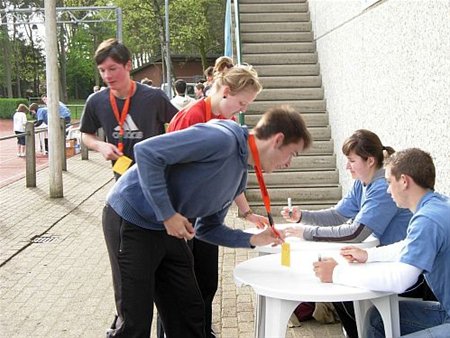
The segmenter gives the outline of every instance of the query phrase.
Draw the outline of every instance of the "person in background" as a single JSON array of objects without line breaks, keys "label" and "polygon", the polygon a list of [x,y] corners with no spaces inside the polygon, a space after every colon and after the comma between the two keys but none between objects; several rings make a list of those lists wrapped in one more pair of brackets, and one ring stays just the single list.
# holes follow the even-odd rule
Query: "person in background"
[{"label": "person in background", "polygon": [[97,93],[96,92],[100,91],[100,86],[96,85],[93,87],[93,93]]},{"label": "person in background", "polygon": [[204,72],[204,75],[206,79],[206,81],[204,84],[204,96],[207,97],[211,89],[214,76],[214,68],[213,66],[208,66]]},{"label": "person in background", "polygon": [[[64,119],[66,126],[70,124],[71,122],[71,113],[67,106],[60,101],[59,104],[59,116]],[[44,104],[47,105],[47,103],[48,99],[46,95],[43,95],[41,98]]]},{"label": "person in background", "polygon": [[[354,132],[343,144],[342,151],[347,158],[347,169],[355,180],[351,189],[343,199],[333,208],[317,211],[300,210],[294,206],[289,217],[289,210],[286,206],[282,212],[282,216],[289,222],[295,221],[302,224],[296,227],[286,229],[286,236],[294,236],[314,241],[330,241],[353,242],[358,243],[363,241],[372,234],[379,239],[381,245],[386,245],[394,243],[405,238],[407,226],[412,215],[408,209],[398,208],[387,191],[387,184],[383,166],[384,160],[394,153],[394,149],[383,145],[377,135],[369,130],[362,129]],[[346,335],[350,338],[357,338],[357,331],[353,303],[349,302],[337,302],[333,304],[339,316]],[[402,296],[420,297],[432,294],[422,277],[412,291]]]},{"label": "person in background", "polygon": [[[450,326],[450,198],[434,191],[435,179],[435,167],[430,154],[416,148],[410,148],[396,153],[386,160],[386,169],[385,176],[388,183],[388,191],[399,208],[407,208],[414,214],[409,223],[406,240],[386,246],[364,250],[351,246],[342,248],[341,253],[349,262],[364,263],[368,265],[363,274],[355,274],[351,266],[339,264],[332,258],[326,258],[319,262],[314,262],[314,272],[321,281],[353,286],[376,291],[400,293],[415,283],[421,272],[436,296],[437,301],[425,301],[421,299],[400,300],[399,305],[401,336],[411,338],[434,337],[448,337]],[[372,307],[369,311],[363,337],[367,338],[384,337],[383,323],[378,311]],[[371,264],[371,262],[386,262],[380,266]]]},{"label": "person in background", "polygon": [[175,83],[174,86],[176,94],[174,98],[171,99],[171,103],[179,110],[180,110],[186,107],[190,104],[196,101],[188,95],[186,94],[187,86],[186,81],[182,79],[178,79]]},{"label": "person in background", "polygon": [[147,85],[151,87],[152,87],[153,83],[154,82],[150,79],[146,77],[145,78],[141,80],[141,84]]},{"label": "person in background", "polygon": [[[13,127],[15,134],[23,134],[25,131],[25,125],[27,121],[26,113],[28,112],[28,107],[24,104],[19,104],[13,116]],[[17,157],[25,157],[25,135],[21,135],[17,137]]]},{"label": "person in background", "polygon": [[196,84],[194,89],[195,93],[195,95],[196,99],[200,99],[204,98],[204,87],[203,83],[200,82]]},{"label": "person in background", "polygon": [[[115,281],[115,293],[121,293],[120,301],[116,301],[119,318],[116,328],[108,332],[108,337],[149,337],[155,302],[168,338],[206,338],[204,303],[195,276],[193,258],[186,241],[195,237],[216,245],[249,248],[256,246],[281,243],[284,235],[277,236],[271,227],[255,235],[230,228],[223,223],[232,201],[246,189],[248,165],[254,166],[259,157],[261,170],[268,174],[277,169],[289,167],[293,156],[310,146],[311,136],[299,112],[280,107],[266,112],[252,131],[230,120],[214,120],[207,123],[199,123],[186,129],[150,138],[135,145],[136,164],[125,173],[108,194],[103,219],[104,233]],[[256,96],[256,92],[249,91],[236,93],[248,101]],[[196,219],[195,226],[188,219]]]},{"label": "person in background", "polygon": [[[232,119],[237,112],[246,110],[249,104],[251,104],[262,89],[257,73],[251,66],[236,66],[228,72],[216,72],[211,93],[207,98],[199,100],[176,114],[169,124],[167,132],[171,132],[184,129],[198,123],[203,123],[213,119]],[[212,304],[218,285],[218,246],[195,238],[190,243],[194,258],[194,267],[197,280],[205,304],[206,328],[207,337],[214,336],[212,325]],[[253,223],[259,228],[263,228],[268,222],[267,218],[253,213],[243,192],[235,198],[235,202],[244,218]],[[192,224],[196,220],[190,220]]]},{"label": "person in background", "polygon": [[[165,93],[159,89],[138,83],[131,79],[130,74],[132,67],[131,54],[127,47],[115,39],[109,39],[102,42],[97,48],[94,58],[103,81],[108,84],[108,88],[100,91],[91,97],[86,103],[81,120],[80,129],[82,133],[82,139],[86,146],[101,153],[106,160],[110,160],[114,163],[122,156],[126,156],[134,162],[134,153],[133,148],[135,144],[145,139],[165,132],[164,124],[169,122],[178,110],[173,106]],[[103,128],[106,136],[106,142],[100,139],[95,135],[99,128]],[[116,179],[121,175],[115,173]]]},{"label": "person in background", "polygon": [[[43,129],[48,127],[48,114],[47,107],[41,107],[36,103],[32,103],[29,108],[34,113],[36,120],[34,123],[35,128],[39,128]],[[39,133],[39,147],[42,154],[48,154],[48,131],[43,131]]]}]

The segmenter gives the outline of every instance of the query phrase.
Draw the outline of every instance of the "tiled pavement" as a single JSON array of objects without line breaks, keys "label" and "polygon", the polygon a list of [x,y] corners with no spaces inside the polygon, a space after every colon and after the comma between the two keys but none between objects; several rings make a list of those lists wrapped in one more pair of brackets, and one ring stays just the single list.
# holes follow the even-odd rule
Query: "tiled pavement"
[{"label": "tiled pavement", "polygon": [[[101,228],[101,212],[105,197],[113,182],[110,166],[98,154],[91,152],[89,161],[82,161],[79,156],[68,159],[68,171],[63,174],[64,199],[49,199],[48,168],[37,173],[37,188],[25,188],[24,178],[0,189],[0,337],[40,337],[51,338],[70,337],[91,338],[104,337],[105,330],[110,324],[114,311],[111,276]],[[214,327],[221,338],[238,338],[253,337],[253,317],[254,295],[249,287],[236,289],[232,276],[233,267],[238,263],[256,255],[252,250],[221,248],[220,253],[220,287],[214,303]],[[313,321],[305,322],[302,327],[288,330],[287,337],[342,337],[339,325],[323,325]],[[228,214],[228,225],[240,228],[250,226],[237,217],[234,209]]]}]

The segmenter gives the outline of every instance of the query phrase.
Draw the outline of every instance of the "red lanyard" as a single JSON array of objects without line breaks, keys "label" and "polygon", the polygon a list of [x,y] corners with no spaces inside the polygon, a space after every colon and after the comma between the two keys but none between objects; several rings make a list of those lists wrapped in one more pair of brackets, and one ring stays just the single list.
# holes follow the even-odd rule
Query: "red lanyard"
[{"label": "red lanyard", "polygon": [[209,122],[207,121],[211,120],[212,116],[211,99],[211,97],[210,96],[205,99],[205,105],[206,109],[205,116],[205,122]]},{"label": "red lanyard", "polygon": [[119,111],[117,105],[115,97],[110,89],[110,103],[113,110],[114,115],[119,125],[119,131],[118,150],[123,153],[124,144],[123,146],[124,132],[124,123],[128,114],[131,98],[133,94],[136,85],[134,81],[131,81],[130,91],[125,101],[123,108],[119,116]]},{"label": "red lanyard", "polygon": [[281,239],[279,232],[275,229],[273,219],[271,213],[271,206],[270,199],[264,180],[262,172],[261,166],[258,149],[257,149],[254,134],[249,134],[248,138],[248,142],[250,150],[252,154],[254,162],[254,168],[259,185],[261,193],[267,213],[269,221],[270,226],[273,232],[277,237]]}]

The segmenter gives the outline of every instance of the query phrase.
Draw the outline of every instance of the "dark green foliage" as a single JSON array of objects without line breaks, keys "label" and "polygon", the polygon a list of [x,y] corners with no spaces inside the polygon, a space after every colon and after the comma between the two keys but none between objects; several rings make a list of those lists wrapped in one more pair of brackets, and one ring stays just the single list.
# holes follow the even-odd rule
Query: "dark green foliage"
[{"label": "dark green foliage", "polygon": [[18,106],[18,105],[22,103],[28,106],[28,100],[25,98],[0,98],[0,119],[11,119],[14,114],[15,113]]}]

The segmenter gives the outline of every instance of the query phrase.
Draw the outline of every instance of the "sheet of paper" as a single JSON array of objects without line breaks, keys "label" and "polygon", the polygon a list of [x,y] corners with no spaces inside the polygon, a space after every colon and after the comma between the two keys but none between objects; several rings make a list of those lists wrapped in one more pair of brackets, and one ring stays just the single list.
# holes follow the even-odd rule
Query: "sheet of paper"
[{"label": "sheet of paper", "polygon": [[281,265],[288,267],[290,267],[290,255],[291,251],[290,247],[290,243],[286,242],[284,242],[281,246]]},{"label": "sheet of paper", "polygon": [[115,163],[113,167],[113,171],[119,174],[119,175],[123,175],[132,163],[132,160],[126,156],[121,156]]}]

